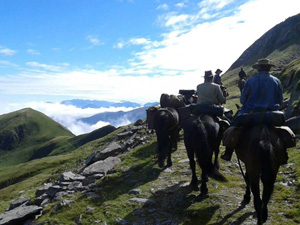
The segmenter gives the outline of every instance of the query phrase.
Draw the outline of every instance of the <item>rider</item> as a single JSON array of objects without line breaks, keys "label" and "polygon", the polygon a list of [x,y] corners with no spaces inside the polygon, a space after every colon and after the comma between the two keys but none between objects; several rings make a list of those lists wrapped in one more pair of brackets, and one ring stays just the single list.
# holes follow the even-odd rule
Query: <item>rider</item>
[{"label": "rider", "polygon": [[[273,76],[269,73],[271,69],[274,65],[270,61],[269,59],[259,59],[252,67],[258,71],[256,75],[246,81],[243,91],[240,98],[240,101],[243,106],[242,107],[238,114],[254,112],[272,111],[276,111],[283,102],[283,95],[282,86],[280,80]],[[233,149],[226,148],[225,153],[220,157],[226,161],[230,161],[233,151]]]},{"label": "rider", "polygon": [[224,97],[220,87],[219,85],[212,82],[213,80],[213,75],[211,71],[205,71],[204,82],[204,83],[198,85],[197,88],[197,93],[198,97],[197,100],[197,104],[220,105],[224,103],[225,103],[225,97]]},{"label": "rider", "polygon": [[213,82],[219,85],[223,85],[223,83],[222,83],[220,74],[222,73],[222,70],[218,69],[215,71],[215,75],[213,81]]},{"label": "rider", "polygon": [[245,71],[243,69],[242,67],[238,75],[239,76],[238,85],[238,86],[239,87],[241,94],[244,87],[245,83],[247,77]]}]

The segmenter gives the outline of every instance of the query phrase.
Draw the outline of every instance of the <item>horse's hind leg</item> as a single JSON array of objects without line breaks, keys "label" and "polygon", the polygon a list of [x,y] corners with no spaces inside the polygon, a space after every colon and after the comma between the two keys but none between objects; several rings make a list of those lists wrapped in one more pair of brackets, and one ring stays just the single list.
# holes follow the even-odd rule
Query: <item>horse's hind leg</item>
[{"label": "horse's hind leg", "polygon": [[201,187],[200,192],[201,192],[201,196],[203,196],[207,194],[208,192],[207,184],[208,180],[208,178],[207,174],[202,171],[201,179],[202,179]]},{"label": "horse's hind leg", "polygon": [[263,223],[267,221],[268,215],[268,208],[267,206],[273,192],[275,180],[276,180],[276,174],[275,176],[270,174],[264,174],[263,172],[262,176],[263,188],[262,205],[262,221]]},{"label": "horse's hind leg", "polygon": [[186,141],[185,140],[185,144],[187,153],[189,160],[190,167],[192,171],[192,179],[190,184],[194,190],[197,190],[198,188],[198,179],[196,173],[196,163],[194,157],[194,150],[192,146]]},{"label": "horse's hind leg", "polygon": [[262,201],[260,197],[259,180],[259,175],[254,176],[256,177],[249,177],[250,184],[251,190],[253,194],[254,198],[254,206],[257,216],[257,224],[260,225],[263,223],[262,220]]},{"label": "horse's hind leg", "polygon": [[244,206],[248,204],[250,202],[251,198],[251,193],[249,184],[249,180],[247,172],[246,171],[245,175],[244,179],[245,178],[246,187],[246,191],[244,195],[243,200],[241,203],[242,206]]}]

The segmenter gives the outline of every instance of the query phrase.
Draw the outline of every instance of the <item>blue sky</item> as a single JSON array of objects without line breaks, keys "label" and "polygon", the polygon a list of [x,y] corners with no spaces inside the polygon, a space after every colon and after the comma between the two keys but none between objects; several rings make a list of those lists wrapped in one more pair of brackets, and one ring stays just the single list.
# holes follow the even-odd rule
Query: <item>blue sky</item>
[{"label": "blue sky", "polygon": [[127,100],[142,103],[158,101],[161,93],[177,94],[179,89],[193,89],[201,82],[205,70],[215,71],[218,67],[224,71],[256,40],[275,25],[300,12],[299,7],[299,0],[166,0],[6,0],[0,0],[0,94],[1,114],[29,106],[38,108],[46,102],[56,103],[63,100],[78,98],[83,99],[116,101]]}]

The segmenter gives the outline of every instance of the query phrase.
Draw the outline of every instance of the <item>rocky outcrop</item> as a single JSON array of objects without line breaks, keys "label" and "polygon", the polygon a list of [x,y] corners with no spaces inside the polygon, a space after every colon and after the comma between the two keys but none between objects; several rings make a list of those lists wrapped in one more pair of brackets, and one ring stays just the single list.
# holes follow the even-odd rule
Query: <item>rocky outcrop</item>
[{"label": "rocky outcrop", "polygon": [[[67,171],[62,174],[58,180],[53,183],[49,183],[45,184],[36,191],[34,201],[30,203],[29,198],[25,199],[19,199],[11,203],[11,204],[5,213],[0,214],[0,225],[22,224],[27,220],[29,220],[28,224],[35,224],[30,222],[32,220],[42,212],[42,209],[52,202],[61,201],[59,205],[64,206],[72,204],[74,202],[65,198],[77,192],[86,193],[87,198],[97,198],[101,197],[97,193],[99,187],[95,186],[95,182],[109,174],[114,172],[114,168],[121,162],[120,155],[125,154],[136,146],[145,144],[146,143],[153,138],[152,132],[147,129],[146,126],[142,120],[138,120],[135,124],[121,131],[112,142],[108,144],[106,148],[95,152],[87,158],[83,167],[79,172]],[[154,204],[153,202],[142,199],[132,199],[132,201],[138,201],[144,204]],[[80,221],[80,217],[78,217],[78,221]]]}]

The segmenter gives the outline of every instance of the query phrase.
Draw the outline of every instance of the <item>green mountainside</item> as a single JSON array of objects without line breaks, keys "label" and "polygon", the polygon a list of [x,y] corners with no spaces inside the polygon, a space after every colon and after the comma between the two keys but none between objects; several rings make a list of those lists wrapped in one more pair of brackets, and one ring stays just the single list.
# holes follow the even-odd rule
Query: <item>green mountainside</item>
[{"label": "green mountainside", "polygon": [[28,108],[0,116],[0,167],[26,162],[32,159],[44,157],[51,153],[52,150],[60,148],[63,151],[71,146],[66,146],[67,140],[75,136],[68,130],[47,116],[39,112],[29,108]]},{"label": "green mountainside", "polygon": [[89,133],[77,136],[76,136],[64,127],[47,116],[35,110],[28,108],[0,116],[0,168],[27,162],[31,160],[42,158],[48,156],[60,155],[72,151],[86,143],[102,137],[114,131],[116,128],[110,125],[101,128]]}]

